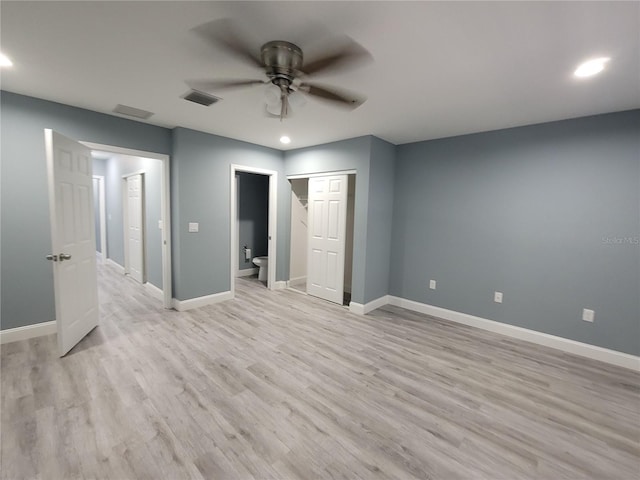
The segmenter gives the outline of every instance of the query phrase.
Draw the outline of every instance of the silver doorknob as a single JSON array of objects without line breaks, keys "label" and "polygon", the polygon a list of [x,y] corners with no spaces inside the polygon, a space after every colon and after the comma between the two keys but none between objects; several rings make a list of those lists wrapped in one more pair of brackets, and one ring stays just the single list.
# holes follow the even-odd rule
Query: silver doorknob
[{"label": "silver doorknob", "polygon": [[48,260],[56,262],[58,261],[58,256],[56,255],[49,254],[44,257]]},{"label": "silver doorknob", "polygon": [[58,255],[60,256],[59,257],[60,261],[69,260],[73,257],[72,256],[71,254],[66,254],[62,253]]}]

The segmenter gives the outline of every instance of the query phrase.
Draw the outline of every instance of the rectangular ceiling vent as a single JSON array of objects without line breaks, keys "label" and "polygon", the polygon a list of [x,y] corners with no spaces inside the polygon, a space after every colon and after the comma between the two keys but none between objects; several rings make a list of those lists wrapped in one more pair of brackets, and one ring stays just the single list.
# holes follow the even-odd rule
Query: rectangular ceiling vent
[{"label": "rectangular ceiling vent", "polygon": [[147,119],[151,117],[154,113],[129,106],[118,104],[113,111],[114,112],[119,114],[137,118],[140,119]]},{"label": "rectangular ceiling vent", "polygon": [[192,90],[183,97],[185,100],[193,102],[201,105],[208,106],[212,105],[220,100],[220,98],[201,92],[196,90]]}]

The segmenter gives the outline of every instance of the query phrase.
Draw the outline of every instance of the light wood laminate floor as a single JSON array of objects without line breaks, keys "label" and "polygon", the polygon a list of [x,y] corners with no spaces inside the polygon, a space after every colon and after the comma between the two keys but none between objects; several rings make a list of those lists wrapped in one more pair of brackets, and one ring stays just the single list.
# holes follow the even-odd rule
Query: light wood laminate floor
[{"label": "light wood laminate floor", "polygon": [[219,479],[414,479],[489,479],[638,478],[640,471],[640,377],[637,373],[396,308],[381,309],[367,316],[351,315],[345,308],[290,291],[269,292],[253,279],[238,279],[235,300],[186,312],[166,311],[140,286],[103,266],[100,271],[101,325],[63,359],[57,358],[55,335],[1,346],[2,401],[1,440],[2,478]]}]

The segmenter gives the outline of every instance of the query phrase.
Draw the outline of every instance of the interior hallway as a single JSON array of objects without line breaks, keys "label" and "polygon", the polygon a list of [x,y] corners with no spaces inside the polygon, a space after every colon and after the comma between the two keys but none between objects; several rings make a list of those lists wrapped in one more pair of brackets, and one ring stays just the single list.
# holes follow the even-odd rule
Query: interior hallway
[{"label": "interior hallway", "polygon": [[640,468],[640,375],[630,371],[392,307],[364,316],[353,315],[340,306],[285,290],[271,292],[251,285],[251,280],[237,279],[237,299],[187,312],[167,311],[138,284],[120,276],[107,266],[99,266],[101,324],[63,359],[57,358],[55,335],[4,345],[1,352],[2,404],[2,478],[195,478],[200,479],[265,478],[488,478],[635,478]]}]

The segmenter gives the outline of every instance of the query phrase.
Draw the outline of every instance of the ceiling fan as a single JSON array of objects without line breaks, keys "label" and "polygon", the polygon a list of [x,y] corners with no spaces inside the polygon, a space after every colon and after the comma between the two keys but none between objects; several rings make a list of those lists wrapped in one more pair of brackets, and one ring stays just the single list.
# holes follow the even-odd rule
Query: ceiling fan
[{"label": "ceiling fan", "polygon": [[210,43],[225,49],[244,61],[263,70],[267,79],[207,80],[191,80],[186,83],[193,89],[208,93],[214,93],[220,90],[262,84],[272,84],[267,94],[266,109],[268,115],[283,119],[291,114],[290,103],[303,103],[302,93],[351,109],[355,109],[366,101],[366,97],[343,89],[306,81],[309,76],[354,66],[365,60],[371,60],[370,53],[357,43],[347,37],[341,38],[339,42],[311,61],[305,61],[302,49],[294,43],[282,40],[268,41],[258,50],[251,47],[240,35],[229,19],[221,19],[196,27],[193,31]]}]

